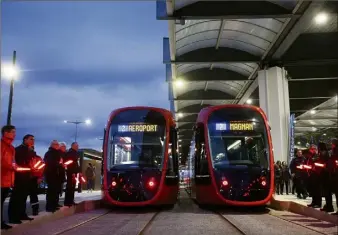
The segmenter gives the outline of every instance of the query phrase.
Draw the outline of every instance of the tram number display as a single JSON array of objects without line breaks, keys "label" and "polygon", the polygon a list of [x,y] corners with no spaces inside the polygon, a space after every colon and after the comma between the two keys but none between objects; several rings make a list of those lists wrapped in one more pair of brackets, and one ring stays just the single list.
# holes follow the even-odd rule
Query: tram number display
[{"label": "tram number display", "polygon": [[118,125],[118,132],[156,132],[158,131],[158,127],[157,125],[147,124],[131,124],[127,125]]},{"label": "tram number display", "polygon": [[219,131],[253,131],[254,129],[254,123],[252,122],[236,122],[230,121],[232,122],[224,123],[216,123],[216,130]]}]

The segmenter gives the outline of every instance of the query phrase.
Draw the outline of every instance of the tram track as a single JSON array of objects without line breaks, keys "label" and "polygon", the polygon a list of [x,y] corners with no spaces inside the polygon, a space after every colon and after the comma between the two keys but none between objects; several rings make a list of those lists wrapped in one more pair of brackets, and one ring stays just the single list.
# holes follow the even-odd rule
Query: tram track
[{"label": "tram track", "polygon": [[[245,235],[249,235],[258,234],[262,235],[275,233],[276,234],[313,234],[320,235],[318,234],[327,235],[333,235],[332,231],[325,230],[315,229],[303,224],[291,221],[291,220],[283,218],[277,215],[272,214],[271,212],[267,213],[257,214],[249,214],[234,212],[227,213],[215,211],[213,212],[216,213],[225,221],[233,226],[240,234]],[[276,227],[277,230],[271,230],[272,227]]]},{"label": "tram track", "polygon": [[[44,225],[45,231],[40,234],[53,235],[65,235],[80,234],[84,235],[95,234],[130,235],[134,234],[139,235],[159,235],[193,234],[206,235],[210,234],[257,235],[266,235],[274,234],[279,235],[290,234],[305,235],[332,234],[307,227],[273,214],[270,209],[270,213],[248,213],[236,211],[224,211],[217,208],[200,208],[196,202],[185,193],[180,194],[181,203],[177,203],[173,209],[168,210],[163,208],[155,210],[144,208],[134,209],[128,208],[109,210],[105,209],[96,211],[91,215],[84,214],[71,218],[55,221],[55,228],[51,230],[52,223]],[[30,235],[34,235],[38,231],[37,229],[30,232],[26,231],[21,234]]]},{"label": "tram track", "polygon": [[222,213],[217,212],[213,212],[215,213],[223,220],[229,224],[235,229],[242,235],[248,235],[243,231],[237,226],[232,222],[221,214]]},{"label": "tram track", "polygon": [[145,235],[147,231],[151,226],[155,219],[161,212],[160,210],[158,213],[157,211],[145,225],[137,235]]},{"label": "tram track", "polygon": [[[159,214],[163,211],[161,210],[156,212],[152,212],[150,219],[143,221],[144,225],[140,227],[129,228],[133,226],[128,226],[128,223],[133,223],[134,219],[138,217],[138,216],[142,216],[142,213],[118,213],[120,211],[110,210],[101,214],[80,222],[67,228],[57,232],[56,232],[51,235],[57,235],[72,234],[72,232],[76,233],[87,234],[88,230],[88,226],[90,228],[96,227],[91,223],[101,223],[106,220],[105,216],[111,216],[109,217],[120,216],[126,214],[128,218],[124,218],[122,223],[118,227],[117,225],[117,230],[123,230],[121,231],[116,231],[116,234],[126,234],[124,230],[130,229],[134,231],[127,234],[133,234],[142,235],[146,233],[157,216]],[[100,232],[105,231],[108,235],[114,230],[114,226],[105,226],[100,228]]]},{"label": "tram track", "polygon": [[110,210],[106,212],[99,215],[98,215],[86,220],[72,226],[61,231],[55,233],[52,235],[59,235],[64,234],[70,231],[80,227],[84,225],[100,218],[112,212],[112,210]]}]

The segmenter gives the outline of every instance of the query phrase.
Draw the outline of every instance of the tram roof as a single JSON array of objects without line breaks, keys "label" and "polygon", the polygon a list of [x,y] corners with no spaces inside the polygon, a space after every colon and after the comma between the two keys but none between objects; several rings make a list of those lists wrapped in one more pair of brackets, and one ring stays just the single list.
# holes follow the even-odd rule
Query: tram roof
[{"label": "tram roof", "polygon": [[[253,101],[252,105],[259,105],[258,93],[257,71],[263,68],[273,66],[282,66],[288,71],[289,80],[290,111],[296,115],[296,136],[315,130],[325,130],[337,127],[338,53],[338,21],[337,17],[338,3],[333,1],[235,1],[157,0],[157,19],[169,20],[169,38],[165,38],[170,46],[164,49],[164,61],[171,69],[171,74],[166,78],[169,83],[172,108],[178,123],[181,151],[183,155],[187,155],[192,134],[192,127],[201,108],[211,105],[245,103],[249,98]],[[315,21],[315,16],[324,11],[328,17],[327,21],[321,24]],[[185,86],[179,87],[179,81],[183,81]],[[319,110],[315,114],[309,110],[313,109]]]}]

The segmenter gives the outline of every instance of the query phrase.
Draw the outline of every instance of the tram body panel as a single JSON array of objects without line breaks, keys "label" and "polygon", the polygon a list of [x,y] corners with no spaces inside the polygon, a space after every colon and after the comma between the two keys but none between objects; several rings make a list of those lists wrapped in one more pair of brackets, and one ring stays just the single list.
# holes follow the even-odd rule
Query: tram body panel
[{"label": "tram body panel", "polygon": [[[192,171],[191,176],[191,180],[192,196],[196,192],[196,201],[202,204],[224,204],[236,206],[258,206],[267,204],[270,200],[272,196],[274,185],[274,173],[272,144],[270,130],[265,115],[261,109],[256,107],[244,105],[223,105],[221,106],[214,106],[202,109],[198,116],[194,138],[192,145],[195,145],[195,153],[190,152],[189,167]],[[194,164],[191,158],[194,158]]]},{"label": "tram body panel", "polygon": [[178,162],[176,154],[169,154],[170,150],[174,148],[176,153],[176,136],[175,123],[170,112],[166,110],[152,107],[129,107],[113,111],[109,119],[105,133],[104,150],[103,184],[104,200],[110,204],[121,206],[138,206],[168,204],[174,204],[177,200],[179,176],[178,175]]}]

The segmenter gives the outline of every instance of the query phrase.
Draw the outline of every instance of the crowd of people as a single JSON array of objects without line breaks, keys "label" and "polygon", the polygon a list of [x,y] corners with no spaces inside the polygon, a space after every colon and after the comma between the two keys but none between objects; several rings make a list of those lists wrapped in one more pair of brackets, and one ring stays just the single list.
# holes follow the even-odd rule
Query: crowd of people
[{"label": "crowd of people", "polygon": [[[336,203],[338,208],[338,140],[333,138],[330,152],[327,144],[320,142],[317,146],[312,144],[308,150],[297,150],[296,156],[292,159],[289,168],[286,162],[281,163],[279,160],[275,164],[275,193],[279,195],[283,195],[284,185],[286,189],[286,194],[289,194],[289,185],[292,180],[292,194],[296,193],[299,199],[306,199],[307,197],[311,197],[312,201],[307,207],[318,208],[322,211],[330,213],[334,211],[332,196],[333,193],[336,198]],[[325,204],[322,208],[322,197],[325,197]],[[338,211],[332,214],[338,215]]]},{"label": "crowd of people", "polygon": [[[46,194],[46,212],[54,212],[58,210],[63,206],[59,204],[60,195],[62,195],[64,181],[66,185],[64,205],[70,207],[77,204],[74,201],[74,197],[77,178],[80,172],[78,161],[79,156],[78,151],[78,143],[75,142],[71,144],[71,148],[67,151],[66,144],[53,140],[43,158],[37,155],[34,149],[34,136],[30,134],[24,136],[22,144],[15,148],[13,145],[16,135],[16,130],[14,126],[10,125],[5,125],[1,130],[2,137],[1,142],[1,203],[2,215],[4,202],[11,191],[8,209],[9,224],[21,224],[23,220],[34,220],[26,214],[26,201],[29,195],[32,208],[33,215],[38,215],[39,211],[38,189],[40,182],[44,179],[48,186]],[[12,227],[4,221],[2,216],[1,229],[9,229]]]}]

